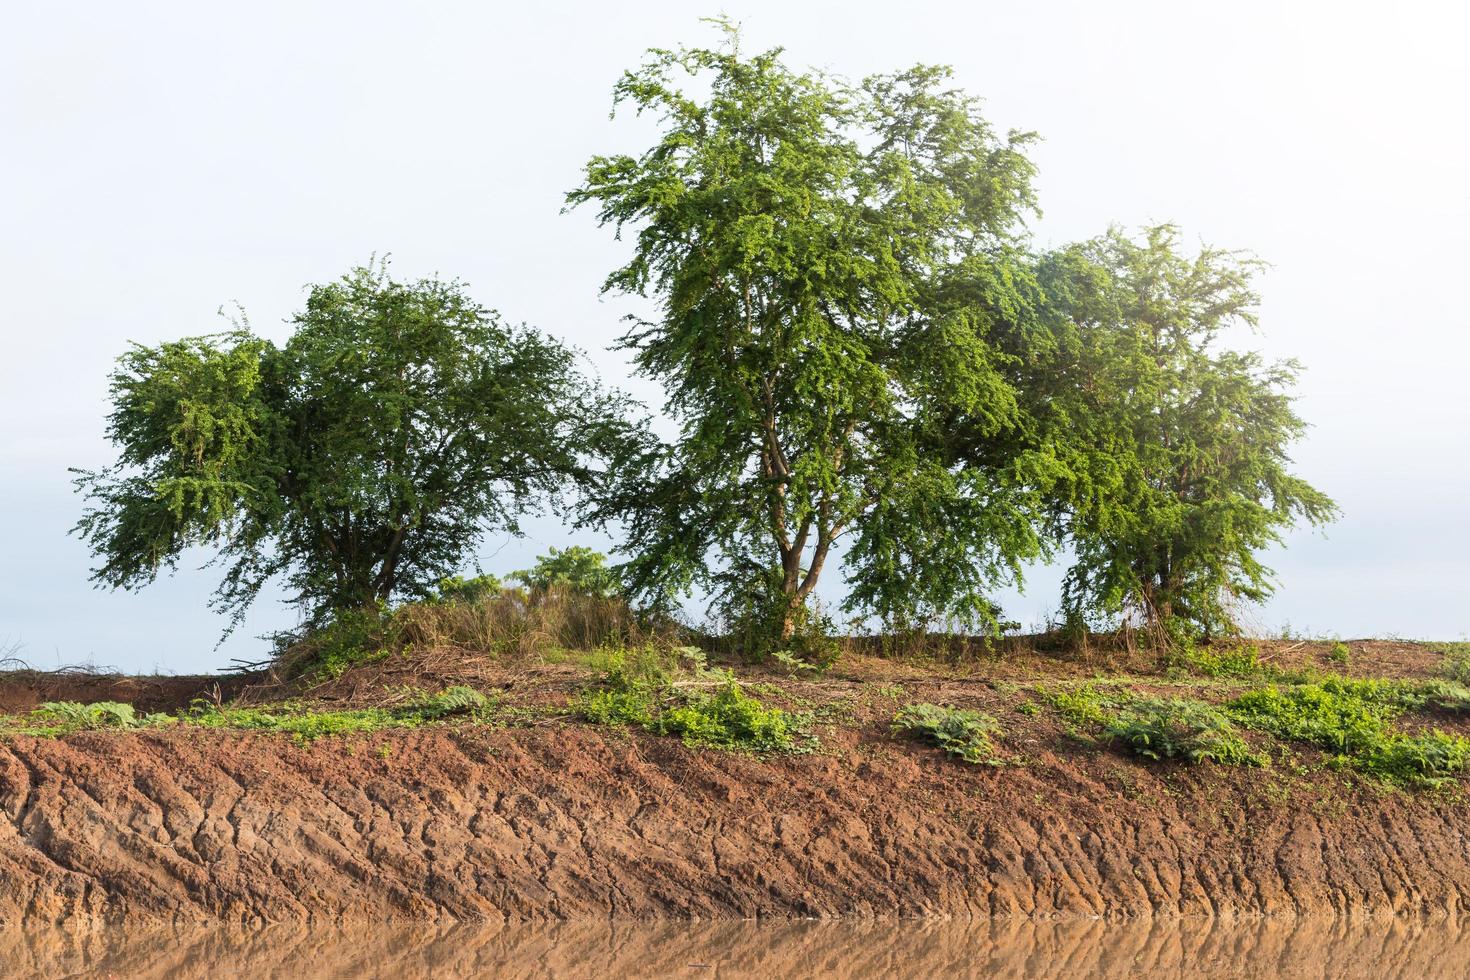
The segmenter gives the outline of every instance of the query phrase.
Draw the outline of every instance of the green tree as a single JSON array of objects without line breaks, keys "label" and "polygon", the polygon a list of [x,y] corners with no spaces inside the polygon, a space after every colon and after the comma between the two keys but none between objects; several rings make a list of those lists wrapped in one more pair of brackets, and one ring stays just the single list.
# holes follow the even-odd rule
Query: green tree
[{"label": "green tree", "polygon": [[584,546],[572,546],[565,549],[551,548],[548,554],[538,558],[533,568],[516,572],[511,576],[535,592],[545,592],[555,588],[563,588],[573,592],[600,598],[610,598],[619,594],[621,586],[617,573],[606,564],[606,555]]},{"label": "green tree", "polygon": [[120,452],[116,465],[98,472],[79,472],[76,483],[90,503],[76,530],[101,560],[93,580],[110,587],[135,588],[147,584],[192,546],[207,546],[226,568],[214,604],[237,620],[266,583],[278,577],[314,621],[343,609],[429,595],[487,529],[518,531],[517,519],[542,503],[558,505],[571,490],[596,491],[606,475],[601,463],[626,447],[631,434],[622,397],[601,392],[575,369],[573,352],[525,327],[512,327],[470,299],[461,283],[436,280],[395,283],[382,263],[312,289],[289,342],[278,348],[239,323],[231,332],[132,349],[121,357],[112,379],[109,436]]},{"label": "green tree", "polygon": [[994,613],[985,591],[1040,550],[1028,481],[999,475],[1034,463],[1009,456],[987,471],[957,466],[948,430],[959,419],[978,440],[1020,425],[1010,356],[992,334],[1009,330],[1028,297],[1016,229],[1033,206],[1026,134],[996,135],[979,113],[974,99],[947,87],[948,70],[922,66],[852,86],[784,66],[779,50],[743,57],[735,29],[722,21],[728,43],[717,49],[656,50],[616,85],[614,101],[660,117],[661,134],[642,154],[594,157],[568,204],[595,203],[601,224],[637,231],[632,258],[608,277],[603,290],[655,297],[658,317],[634,322],[621,341],[643,374],[663,382],[678,435],[671,443],[647,442],[640,465],[604,499],[592,519],[624,522],[632,544],[626,570],[635,594],[665,598],[697,585],[714,588],[728,607],[765,608],[778,640],[790,637],[840,538],[851,589],[850,605],[905,624],[937,616],[983,621]]},{"label": "green tree", "polygon": [[1064,606],[1073,613],[1136,614],[1173,634],[1207,635],[1231,628],[1237,601],[1261,601],[1273,592],[1273,576],[1256,555],[1298,521],[1320,526],[1337,514],[1331,499],[1291,472],[1288,447],[1306,431],[1289,395],[1300,367],[1294,362],[1267,363],[1257,354],[1219,349],[1220,333],[1231,326],[1255,326],[1257,297],[1252,285],[1261,263],[1245,255],[1207,248],[1192,256],[1182,253],[1175,227],[1161,224],[1133,240],[1118,230],[1043,258],[1039,276],[1059,317],[1052,325],[1053,350],[1038,362],[1034,403],[1039,427],[1066,475],[1052,489],[1059,529],[1069,537],[1077,558],[1065,581]]}]

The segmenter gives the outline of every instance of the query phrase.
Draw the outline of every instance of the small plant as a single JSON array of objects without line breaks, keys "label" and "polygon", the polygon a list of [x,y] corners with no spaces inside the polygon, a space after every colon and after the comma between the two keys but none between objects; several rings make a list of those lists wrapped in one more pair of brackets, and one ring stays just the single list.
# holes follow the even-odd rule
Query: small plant
[{"label": "small plant", "polygon": [[503,588],[501,580],[495,575],[483,574],[469,578],[457,576],[446,577],[439,582],[436,600],[442,602],[476,603],[488,597],[498,596]]},{"label": "small plant", "polygon": [[1399,700],[1382,697],[1383,692],[1369,682],[1344,684],[1329,680],[1319,684],[1311,684],[1283,690],[1274,686],[1249,692],[1231,701],[1227,707],[1230,714],[1243,724],[1266,731],[1280,738],[1307,742],[1337,754],[1351,754],[1365,751],[1383,743],[1388,736],[1391,721],[1403,711]]},{"label": "small plant", "polygon": [[793,747],[797,726],[792,716],[779,709],[765,707],[759,700],[744,693],[739,684],[732,679],[712,695],[701,693],[686,697],[684,703],[665,711],[658,719],[656,727],[659,733],[679,736],[686,745],[736,749],[759,752],[788,750]]},{"label": "small plant", "polygon": [[1227,709],[1240,722],[1284,738],[1307,742],[1336,755],[1342,763],[1386,780],[1412,786],[1436,786],[1461,773],[1470,754],[1470,740],[1440,732],[1408,735],[1394,729],[1393,721],[1407,709],[1430,707],[1459,711],[1470,705],[1470,693],[1463,686],[1442,681],[1416,685],[1387,679],[1358,680],[1336,677],[1286,690],[1273,687],[1250,692],[1231,702]]},{"label": "small plant", "polygon": [[[778,708],[768,708],[745,691],[729,671],[708,667],[704,653],[696,648],[682,648],[677,652],[690,666],[683,674],[668,667],[664,656],[652,648],[611,652],[601,686],[583,693],[577,703],[578,710],[592,723],[641,727],[656,734],[677,736],[688,745],[760,752],[793,750],[804,726],[801,719]],[[700,688],[714,686],[713,694]]]},{"label": "small plant", "polygon": [[1185,643],[1178,646],[1180,664],[1192,672],[1213,678],[1253,676],[1261,670],[1260,653],[1255,646],[1237,647],[1216,650],[1208,647],[1198,647],[1191,643]]},{"label": "small plant", "polygon": [[43,703],[33,713],[33,717],[47,726],[65,730],[134,729],[148,727],[157,727],[174,722],[173,718],[168,715],[153,713],[139,717],[131,704],[110,701],[85,704],[69,701]]},{"label": "small plant", "polygon": [[819,675],[824,668],[818,664],[801,659],[788,650],[784,649],[773,650],[770,655],[772,660],[781,665],[787,672],[788,677],[794,678],[799,674],[805,672]]},{"label": "small plant", "polygon": [[893,730],[914,733],[938,746],[946,752],[972,764],[1001,765],[1001,761],[997,758],[992,736],[1000,732],[1000,727],[995,718],[982,712],[921,703],[908,705],[899,711],[892,724]]},{"label": "small plant", "polygon": [[1105,725],[1111,718],[1115,701],[1106,697],[1094,684],[1088,683],[1072,690],[1040,688],[1038,694],[1055,708],[1065,721],[1076,726]]},{"label": "small plant", "polygon": [[468,715],[478,713],[487,707],[489,700],[483,693],[463,685],[457,685],[435,694],[420,694],[401,707],[394,710],[394,714],[401,718],[416,718],[422,720],[437,720],[456,715]]},{"label": "small plant", "polygon": [[1328,655],[1328,659],[1338,665],[1345,668],[1351,665],[1351,652],[1349,647],[1344,643],[1340,641],[1335,641]]},{"label": "small plant", "polygon": [[1470,685],[1470,643],[1463,643],[1442,644],[1437,650],[1443,655],[1437,671],[1444,677],[1465,685]]},{"label": "small plant", "polygon": [[1138,698],[1131,701],[1107,726],[1108,735],[1129,745],[1137,754],[1156,760],[1180,758],[1195,763],[1206,761],[1237,765],[1265,765],[1268,761],[1264,756],[1253,753],[1228,718],[1213,707],[1198,701],[1176,698]]},{"label": "small plant", "polygon": [[1387,780],[1413,786],[1439,787],[1462,773],[1470,756],[1470,739],[1436,730],[1418,735],[1393,738],[1371,748],[1356,762],[1360,768]]}]

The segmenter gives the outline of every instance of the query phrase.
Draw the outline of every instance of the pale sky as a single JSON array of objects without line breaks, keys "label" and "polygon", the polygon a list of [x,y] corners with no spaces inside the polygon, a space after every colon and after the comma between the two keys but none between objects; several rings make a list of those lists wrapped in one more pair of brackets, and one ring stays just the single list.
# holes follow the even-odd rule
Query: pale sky
[{"label": "pale sky", "polygon": [[[438,273],[467,280],[476,299],[584,349],[607,380],[627,385],[622,357],[605,352],[632,302],[598,297],[599,282],[626,252],[587,212],[558,213],[587,156],[646,143],[646,122],[608,119],[611,85],[649,47],[713,41],[694,3],[298,3],[12,3],[0,50],[0,282],[6,297],[0,363],[0,635],[40,667],[89,661],[130,671],[201,672],[264,654],[256,635],[293,622],[275,601],[262,601],[235,639],[215,649],[223,621],[203,608],[217,577],[187,561],[177,576],[134,595],[93,590],[86,549],[66,532],[80,512],[66,468],[105,465],[106,372],[130,340],[150,343],[218,329],[217,307],[239,301],[258,332],[279,342],[309,283],[331,280],[375,253],[391,252],[398,277]],[[1307,364],[1298,409],[1315,427],[1295,451],[1300,473],[1339,500],[1345,516],[1325,534],[1300,532],[1268,560],[1281,573],[1278,597],[1251,617],[1262,630],[1454,639],[1470,633],[1470,397],[1470,307],[1461,296],[1470,254],[1469,15],[1455,3],[1070,2],[743,2],[722,9],[745,24],[747,50],[783,44],[789,61],[856,78],[921,62],[948,63],[997,125],[1039,131],[1040,246],[1093,236],[1111,224],[1175,220],[1192,240],[1254,251],[1274,265],[1263,282],[1262,333],[1239,343]],[[573,536],[545,519],[524,540],[488,539],[480,551],[486,570],[506,572]],[[1003,595],[1009,616],[1032,625],[1056,607],[1060,569],[1036,569],[1024,595]]]}]

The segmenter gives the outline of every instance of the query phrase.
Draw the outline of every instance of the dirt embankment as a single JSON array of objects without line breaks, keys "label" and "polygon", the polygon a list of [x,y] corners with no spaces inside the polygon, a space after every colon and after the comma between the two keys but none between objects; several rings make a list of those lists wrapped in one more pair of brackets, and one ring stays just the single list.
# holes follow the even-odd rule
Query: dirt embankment
[{"label": "dirt embankment", "polygon": [[1470,880],[1469,813],[1462,794],[1407,795],[1346,782],[1283,790],[1263,772],[1219,767],[1140,766],[1103,753],[1080,759],[1042,750],[1023,765],[973,768],[884,733],[836,732],[817,754],[763,760],[580,726],[501,729],[466,726],[323,740],[303,747],[278,736],[194,730],[10,740],[0,750],[0,921],[112,920],[529,919],[553,917],[1010,916],[1459,911]]}]

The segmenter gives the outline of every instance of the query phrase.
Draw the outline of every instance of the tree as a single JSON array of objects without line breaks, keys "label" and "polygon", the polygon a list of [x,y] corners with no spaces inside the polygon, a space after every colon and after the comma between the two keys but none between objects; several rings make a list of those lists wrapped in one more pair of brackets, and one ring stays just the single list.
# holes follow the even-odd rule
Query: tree
[{"label": "tree", "polygon": [[1177,229],[1161,224],[1134,241],[1117,230],[1044,258],[1039,275],[1060,318],[1053,326],[1057,346],[1038,378],[1046,414],[1041,427],[1054,436],[1051,451],[1066,467],[1053,499],[1077,557],[1065,581],[1064,606],[1077,615],[1135,613],[1170,634],[1208,635],[1231,627],[1234,602],[1263,600],[1273,592],[1273,576],[1256,555],[1299,520],[1319,526],[1336,516],[1332,500],[1290,471],[1289,445],[1306,431],[1289,394],[1300,368],[1294,362],[1266,363],[1257,355],[1216,349],[1221,332],[1232,325],[1255,326],[1257,297],[1251,285],[1261,263],[1245,255],[1206,248],[1193,257],[1180,253]]},{"label": "tree", "polygon": [[112,375],[109,436],[120,452],[116,466],[97,472],[79,472],[76,483],[90,503],[76,529],[101,560],[93,580],[110,587],[135,588],[147,584],[191,546],[208,546],[226,567],[214,604],[238,620],[266,582],[279,576],[312,621],[342,610],[432,594],[436,583],[457,568],[482,531],[518,531],[517,518],[542,503],[558,505],[571,490],[595,490],[605,477],[599,463],[621,451],[632,435],[621,396],[601,392],[575,369],[573,352],[527,328],[508,326],[453,281],[394,282],[383,265],[356,269],[338,282],[312,287],[289,342],[278,348],[240,324],[226,333],[131,349]]},{"label": "tree", "polygon": [[620,593],[620,584],[615,571],[606,565],[606,555],[584,546],[571,546],[565,549],[551,548],[548,554],[538,557],[533,568],[515,572],[511,577],[519,581],[534,593],[545,593],[553,589],[564,589],[573,593],[599,598],[613,598]]},{"label": "tree", "polygon": [[[640,465],[603,500],[592,519],[624,522],[632,546],[626,569],[634,594],[662,599],[697,585],[714,588],[727,607],[768,609],[776,642],[790,637],[840,538],[852,590],[849,604],[901,624],[937,615],[982,621],[994,612],[984,593],[1044,546],[1032,527],[1035,495],[1003,474],[1036,462],[1009,456],[987,471],[957,465],[949,430],[958,420],[979,439],[1020,425],[1011,358],[995,339],[1028,302],[1016,230],[1033,205],[1026,134],[995,135],[970,97],[946,87],[948,70],[922,66],[853,86],[786,68],[777,50],[743,58],[735,28],[721,21],[728,42],[721,49],[656,50],[616,85],[614,102],[659,115],[663,131],[653,146],[639,155],[594,156],[568,204],[596,203],[600,223],[637,231],[631,260],[608,277],[603,290],[658,298],[658,318],[634,321],[620,342],[643,374],[663,382],[679,434],[671,443],[646,442]],[[685,94],[681,75],[705,95]]]}]

